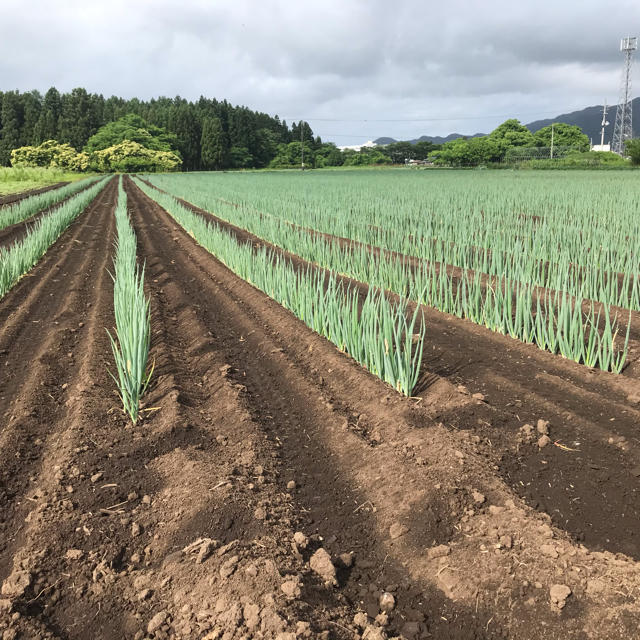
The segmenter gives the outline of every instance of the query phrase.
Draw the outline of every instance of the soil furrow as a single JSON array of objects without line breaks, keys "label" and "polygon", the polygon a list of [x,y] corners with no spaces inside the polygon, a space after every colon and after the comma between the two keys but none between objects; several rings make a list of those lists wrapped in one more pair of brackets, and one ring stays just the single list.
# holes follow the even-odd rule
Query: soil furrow
[{"label": "soil furrow", "polygon": [[[33,506],[27,496],[35,490],[30,477],[45,456],[49,438],[58,439],[57,425],[62,422],[74,393],[71,381],[81,379],[84,386],[88,383],[83,372],[83,364],[88,352],[86,341],[96,332],[89,320],[94,314],[92,295],[96,281],[108,275],[105,270],[108,265],[109,247],[103,248],[106,228],[110,235],[113,228],[108,203],[113,204],[115,192],[115,182],[104,190],[67,233],[50,250],[30,274],[34,280],[23,279],[2,301],[2,315],[18,308],[19,312],[11,314],[0,335],[0,342],[5,359],[2,369],[0,407],[3,417],[3,428],[0,434],[1,467],[0,500],[5,504],[0,532],[0,579],[6,576],[11,565],[12,551],[22,536],[16,537],[14,532],[25,528],[18,525]],[[32,289],[28,285],[32,282],[38,282]]]},{"label": "soil furrow", "polygon": [[[505,479],[534,506],[555,505],[549,511],[555,523],[596,548],[620,551],[640,558],[640,503],[638,499],[637,471],[640,460],[640,443],[637,438],[640,396],[637,361],[619,376],[589,369],[474,324],[423,306],[427,332],[421,379],[426,382],[413,392],[428,402],[431,392],[428,383],[440,379],[448,382],[464,396],[482,394],[476,412],[464,411],[464,422],[456,408],[457,401],[433,407],[434,418],[461,429],[470,430],[490,439],[504,453],[499,467]],[[544,474],[540,473],[540,454],[535,443],[521,447],[522,433],[518,430],[527,423],[535,425],[539,419],[549,421],[552,441],[574,448],[570,443],[580,441],[579,456],[551,444],[545,451],[548,462]],[[307,268],[309,263],[188,203],[182,202],[197,213],[215,221],[242,241],[267,246],[291,259],[296,268]],[[583,475],[580,485],[591,488],[597,481],[592,473],[595,467],[613,488],[607,492],[588,490],[577,500],[567,489],[567,478]],[[366,285],[344,277],[351,286],[366,294]],[[595,422],[601,427],[596,434],[587,428]],[[550,385],[543,373],[553,376],[555,383]],[[626,491],[613,490],[625,486]]]}]

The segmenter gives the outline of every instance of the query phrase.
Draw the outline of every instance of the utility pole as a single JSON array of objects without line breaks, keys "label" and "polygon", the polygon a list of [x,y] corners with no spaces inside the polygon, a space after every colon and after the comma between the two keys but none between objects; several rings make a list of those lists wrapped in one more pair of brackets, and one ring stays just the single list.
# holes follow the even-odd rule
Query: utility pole
[{"label": "utility pole", "polygon": [[554,124],[556,123],[552,123],[551,128],[551,138],[550,155],[550,159],[553,159],[554,136]]},{"label": "utility pole", "polygon": [[300,133],[301,155],[301,170],[304,171],[304,148],[303,127],[303,122],[301,119],[299,124],[300,128]]},{"label": "utility pole", "polygon": [[621,83],[620,96],[616,112],[616,116],[611,150],[622,156],[625,152],[625,142],[633,137],[632,120],[631,75],[633,54],[637,49],[637,37],[626,37],[621,40],[620,49],[624,54],[625,58]]},{"label": "utility pole", "polygon": [[606,99],[603,108],[603,114],[601,126],[601,143],[600,141],[601,150],[604,146],[604,141],[605,127],[609,125],[609,123],[606,119],[607,112],[607,108]]}]

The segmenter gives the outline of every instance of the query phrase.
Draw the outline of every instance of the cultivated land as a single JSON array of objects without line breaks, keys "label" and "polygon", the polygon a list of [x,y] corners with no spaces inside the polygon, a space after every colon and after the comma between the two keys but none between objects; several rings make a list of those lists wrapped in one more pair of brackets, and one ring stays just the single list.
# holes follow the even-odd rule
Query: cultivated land
[{"label": "cultivated land", "polygon": [[40,192],[56,188],[64,184],[84,178],[82,174],[63,171],[58,169],[20,168],[12,168],[0,167],[0,205],[10,203]]},{"label": "cultivated land", "polygon": [[[151,304],[153,380],[135,427],[123,415],[109,370],[114,370],[107,329],[114,325],[112,268],[117,180],[113,178],[33,268],[0,300],[0,627],[8,638],[394,638],[604,639],[634,637],[640,623],[640,551],[639,328],[636,298],[638,217],[633,179],[615,176],[608,197],[628,202],[624,215],[599,226],[596,214],[608,202],[606,194],[596,202],[556,199],[595,178],[592,174],[553,176],[534,203],[508,194],[536,194],[535,185],[505,174],[469,178],[467,172],[417,174],[377,175],[333,172],[307,175],[273,174],[154,176],[145,181],[125,177],[128,210]],[[411,264],[404,282],[416,282],[416,267],[437,238],[442,262],[429,255],[437,281],[459,291],[467,269],[476,272],[485,303],[472,322],[465,307],[422,306],[416,331],[424,327],[424,352],[412,398],[396,392],[259,290],[238,277],[198,242],[200,220],[214,221],[228,242],[250,243],[256,264],[289,256],[294,274],[333,265],[364,307],[369,284],[412,296],[389,266],[373,268],[367,255],[386,255],[392,264]],[[622,326],[612,351],[624,351],[626,327],[631,324],[622,374],[591,368],[487,328],[481,310],[495,303],[488,290],[508,292],[510,284],[495,279],[499,263],[518,282],[531,283],[533,318],[553,313],[545,303],[553,261],[579,274],[569,283],[587,316],[593,304],[607,304]],[[528,246],[546,266],[497,257],[512,242],[514,254]],[[195,216],[185,230],[176,222],[181,206],[150,183],[185,199],[181,207]],[[446,221],[448,211],[456,220],[436,236],[426,233],[424,218]],[[622,279],[595,276],[606,253]],[[581,252],[572,226],[584,212],[587,222],[579,233],[590,250]],[[568,238],[557,256],[538,237]],[[417,229],[428,241],[400,240],[405,228]],[[505,232],[501,247],[481,230],[485,226]],[[449,210],[433,201],[433,193],[455,199]],[[500,210],[484,189],[507,194]],[[342,253],[301,239],[306,236],[340,248]],[[389,194],[396,198],[398,216],[389,218]],[[336,204],[320,208],[320,191]],[[596,324],[605,332],[604,309]]]}]

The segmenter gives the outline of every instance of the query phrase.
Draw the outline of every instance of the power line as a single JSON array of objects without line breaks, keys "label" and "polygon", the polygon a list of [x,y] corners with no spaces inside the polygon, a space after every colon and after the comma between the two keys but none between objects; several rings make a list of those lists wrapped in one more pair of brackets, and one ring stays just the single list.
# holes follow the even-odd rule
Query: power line
[{"label": "power line", "polygon": [[[497,114],[478,116],[442,117],[434,118],[409,118],[383,119],[361,118],[361,119],[308,117],[301,118],[301,120],[323,122],[428,122],[451,121],[478,120],[483,120],[497,118],[512,118],[516,115],[523,116],[558,115],[558,110],[553,111],[522,112],[507,114]],[[298,119],[289,116],[282,118],[285,120],[295,121]]]}]

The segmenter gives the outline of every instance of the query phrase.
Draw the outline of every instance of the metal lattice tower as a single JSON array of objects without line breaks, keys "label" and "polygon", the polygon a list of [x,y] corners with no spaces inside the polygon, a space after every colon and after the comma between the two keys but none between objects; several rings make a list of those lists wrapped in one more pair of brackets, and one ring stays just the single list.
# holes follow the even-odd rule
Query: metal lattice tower
[{"label": "metal lattice tower", "polygon": [[622,77],[619,102],[617,108],[611,150],[621,155],[625,153],[625,141],[633,137],[632,122],[631,74],[633,54],[637,49],[637,37],[626,37],[621,40],[620,50],[624,53],[625,57],[624,67]]}]

